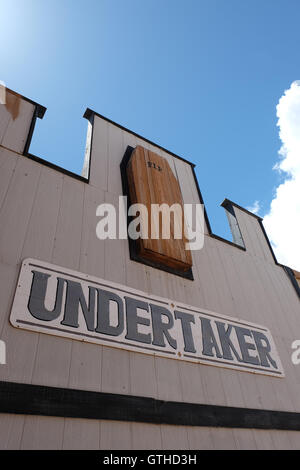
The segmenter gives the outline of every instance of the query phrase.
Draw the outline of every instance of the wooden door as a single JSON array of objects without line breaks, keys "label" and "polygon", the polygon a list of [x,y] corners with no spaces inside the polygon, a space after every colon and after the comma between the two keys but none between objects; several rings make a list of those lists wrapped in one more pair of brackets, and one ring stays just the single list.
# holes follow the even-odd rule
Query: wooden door
[{"label": "wooden door", "polygon": [[[186,248],[187,240],[184,233],[185,221],[184,223],[183,203],[179,184],[166,159],[153,152],[146,149],[141,146],[137,146],[133,151],[127,166],[127,176],[130,200],[131,204],[136,203],[144,204],[148,211],[148,238],[140,238],[136,241],[139,256],[143,258],[182,272],[188,271],[192,265],[192,259],[190,250]],[[153,215],[153,203],[158,205],[165,204],[171,206],[175,204],[178,211],[176,217],[172,211],[170,213],[170,224],[167,218],[163,219],[165,223],[169,223],[170,231],[170,238],[162,238],[169,233],[163,234],[162,216],[159,217],[159,226],[155,225]],[[146,227],[142,224],[141,230],[144,236],[146,233]]]}]

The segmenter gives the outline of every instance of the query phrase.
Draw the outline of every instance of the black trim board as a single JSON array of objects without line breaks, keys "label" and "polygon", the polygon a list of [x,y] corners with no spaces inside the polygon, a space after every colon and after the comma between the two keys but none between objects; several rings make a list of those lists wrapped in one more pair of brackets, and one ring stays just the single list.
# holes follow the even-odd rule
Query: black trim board
[{"label": "black trim board", "polygon": [[281,265],[288,276],[292,284],[293,284],[294,288],[297,293],[299,298],[300,298],[300,288],[297,281],[294,273],[292,269],[286,266],[282,265]]},{"label": "black trim board", "polygon": [[83,176],[80,175],[72,172],[55,164],[41,158],[29,153],[23,155],[23,156],[43,165],[48,167],[54,170],[71,177],[80,181],[84,183],[89,183],[89,180]]},{"label": "black trim board", "polygon": [[35,106],[29,129],[27,137],[23,151],[23,155],[26,156],[28,155],[29,149],[32,139],[33,133],[35,128],[36,120],[38,116],[38,110],[37,106]]},{"label": "black trim board", "polygon": [[36,109],[37,117],[41,119],[43,118],[47,108],[32,100],[26,97],[19,93],[18,93],[11,89],[7,87],[6,86],[6,91],[18,97],[19,97],[25,101],[31,103],[29,104],[35,105]]},{"label": "black trim board", "polygon": [[193,167],[195,167],[195,164],[184,158],[176,154],[152,141],[137,133],[125,127],[106,117],[94,111],[89,108],[88,107],[83,115],[83,117],[89,120],[92,116],[96,116],[117,127],[129,133],[158,148],[173,156],[178,159],[183,161],[187,163]]},{"label": "black trim board", "polygon": [[[207,227],[208,231],[208,235],[212,238],[214,238],[222,242],[232,246],[241,250],[246,251],[246,247],[244,245],[240,245],[224,238],[213,233],[209,220],[204,202],[204,200],[202,196],[194,166],[192,167],[193,175],[194,179],[200,202],[203,205],[204,209],[204,217]],[[227,198],[226,201],[228,201]]]},{"label": "black trim board", "polygon": [[63,417],[150,423],[159,424],[237,428],[271,429],[300,431],[300,413],[291,412],[232,407],[189,403],[157,400],[153,398],[70,389],[1,381],[0,386],[0,413],[6,413]]},{"label": "black trim board", "polygon": [[225,198],[223,202],[221,204],[222,207],[226,209],[228,207],[232,208],[231,207],[233,206],[239,209],[249,215],[257,219],[258,220],[263,220],[261,217],[254,213],[249,211],[243,207],[230,200],[226,198]]},{"label": "black trim board", "polygon": [[[27,137],[22,155],[36,162],[44,165],[54,170],[67,175],[71,177],[81,181],[85,183],[89,183],[89,178],[90,177],[86,178],[76,173],[70,171],[46,160],[29,153],[29,149],[31,144],[32,138],[36,123],[37,118],[42,119],[46,110],[47,109],[35,103],[30,100],[26,100],[36,105],[35,107],[31,121]],[[88,172],[90,172],[90,163]],[[45,110],[41,113],[41,109]]]}]

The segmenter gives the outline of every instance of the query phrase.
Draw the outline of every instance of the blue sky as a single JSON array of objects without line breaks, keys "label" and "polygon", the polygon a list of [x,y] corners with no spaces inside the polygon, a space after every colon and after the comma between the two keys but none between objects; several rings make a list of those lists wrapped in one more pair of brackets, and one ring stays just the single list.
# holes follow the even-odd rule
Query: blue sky
[{"label": "blue sky", "polygon": [[75,172],[81,173],[87,123],[82,117],[87,106],[195,163],[199,182],[214,233],[230,238],[226,217],[219,204],[226,197],[245,207],[252,206],[257,199],[260,204],[260,215],[267,213],[282,175],[272,169],[278,158],[278,151],[281,145],[278,134],[276,106],[281,96],[299,76],[300,2],[292,0],[91,0],[0,0],[0,79],[9,87],[47,107],[46,115],[37,125],[30,151],[35,154]]}]

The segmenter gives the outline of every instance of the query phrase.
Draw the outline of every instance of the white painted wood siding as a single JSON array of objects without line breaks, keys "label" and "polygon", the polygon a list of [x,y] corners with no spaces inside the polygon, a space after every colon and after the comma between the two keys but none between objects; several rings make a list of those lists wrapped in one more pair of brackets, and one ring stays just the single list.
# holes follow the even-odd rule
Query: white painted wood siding
[{"label": "white painted wood siding", "polygon": [[[7,345],[7,365],[0,365],[0,380],[153,397],[159,399],[300,412],[300,367],[291,363],[291,343],[300,337],[300,318],[299,299],[283,268],[275,264],[257,219],[235,207],[236,215],[246,247],[243,251],[210,236],[205,225],[204,249],[193,253],[193,282],[130,260],[127,240],[98,240],[96,236],[96,207],[103,202],[117,203],[121,188],[120,163],[127,146],[142,145],[166,158],[179,181],[184,202],[200,202],[190,165],[166,152],[95,115],[92,141],[89,185],[21,155],[29,128],[34,106],[22,100],[20,117],[14,122],[0,106],[0,335]],[[269,328],[274,338],[286,375],[284,379],[145,355],[12,328],[8,319],[21,261],[27,257],[33,257],[179,301],[263,325]],[[24,416],[2,415],[0,419],[0,448],[7,448],[133,448],[263,448],[300,447],[300,433],[290,432],[184,427],[133,423]]]}]

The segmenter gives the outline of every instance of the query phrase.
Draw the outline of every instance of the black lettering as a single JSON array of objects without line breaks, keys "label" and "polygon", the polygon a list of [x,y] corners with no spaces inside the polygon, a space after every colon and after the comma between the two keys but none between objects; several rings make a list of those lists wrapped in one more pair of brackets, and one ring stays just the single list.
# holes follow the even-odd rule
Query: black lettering
[{"label": "black lettering", "polygon": [[138,316],[137,311],[138,308],[142,309],[148,312],[149,307],[148,303],[129,297],[125,297],[126,307],[126,316],[127,330],[126,339],[137,341],[143,343],[151,344],[151,334],[149,333],[147,334],[138,332],[138,326],[139,324],[147,326],[150,326],[150,318]]},{"label": "black lettering", "polygon": [[255,344],[247,342],[245,339],[245,335],[246,336],[252,337],[251,331],[249,329],[235,326],[235,328],[242,355],[242,358],[243,362],[249,363],[255,365],[260,365],[259,359],[258,356],[250,356],[249,354],[249,350],[256,350],[256,348]]},{"label": "black lettering", "polygon": [[[112,292],[100,289],[97,289],[98,293],[98,302],[97,323],[96,332],[106,334],[112,336],[116,336],[120,335],[123,331],[124,327],[124,309],[122,299],[116,294]],[[110,302],[116,302],[118,309],[118,323],[115,327],[110,324]]]},{"label": "black lettering", "polygon": [[86,300],[80,283],[66,279],[67,287],[64,317],[60,324],[76,328],[80,327],[78,321],[79,311],[80,306],[84,317],[87,328],[90,331],[94,331],[95,303],[95,296],[96,288],[92,287],[89,287],[89,302],[87,307]]},{"label": "black lettering", "polygon": [[229,360],[233,360],[233,357],[231,353],[232,351],[234,355],[239,362],[243,362],[239,355],[234,346],[230,338],[231,330],[232,332],[233,325],[229,324],[228,325],[227,329],[225,329],[225,324],[221,322],[217,321],[216,320],[217,330],[218,328],[218,333],[221,344],[223,355],[223,359]]},{"label": "black lettering", "polygon": [[178,311],[174,311],[175,319],[179,319],[181,321],[181,325],[184,341],[184,351],[186,352],[190,352],[195,353],[196,351],[194,344],[193,336],[192,334],[191,323],[195,324],[195,320],[193,315],[186,313]]},{"label": "black lettering", "polygon": [[[169,331],[174,325],[174,320],[172,314],[164,307],[152,304],[150,304],[151,310],[152,321],[153,333],[153,339],[152,344],[157,346],[166,347],[164,338],[166,338],[169,344],[173,349],[177,349],[177,341],[169,335]],[[166,317],[168,321],[167,323],[164,323],[162,319],[164,317]]]},{"label": "black lettering", "polygon": [[211,324],[209,319],[202,317],[201,316],[202,337],[203,347],[202,354],[213,357],[215,355],[213,351],[214,348],[216,355],[218,358],[222,358],[222,355],[220,351],[216,340],[214,334]]},{"label": "black lettering", "polygon": [[[268,339],[263,333],[256,331],[252,330],[252,332],[257,349],[259,356],[261,365],[266,367],[270,367],[269,362],[274,368],[278,368],[276,363],[274,359],[272,358],[270,354],[271,350],[271,346]],[[262,343],[264,342],[265,344]]]},{"label": "black lettering", "polygon": [[28,305],[28,309],[32,316],[40,320],[46,321],[50,321],[54,320],[59,317],[61,312],[63,291],[64,287],[64,279],[60,278],[57,278],[57,285],[55,303],[53,310],[51,311],[45,308],[45,299],[48,281],[51,276],[42,272],[36,271],[32,271],[33,277],[30,295]]}]

